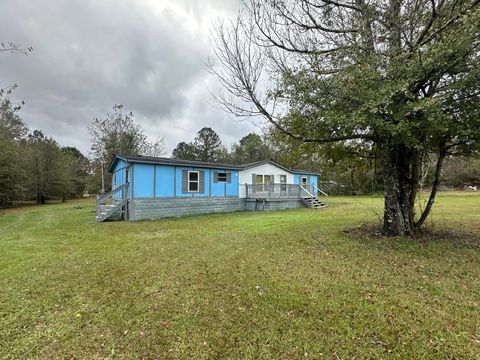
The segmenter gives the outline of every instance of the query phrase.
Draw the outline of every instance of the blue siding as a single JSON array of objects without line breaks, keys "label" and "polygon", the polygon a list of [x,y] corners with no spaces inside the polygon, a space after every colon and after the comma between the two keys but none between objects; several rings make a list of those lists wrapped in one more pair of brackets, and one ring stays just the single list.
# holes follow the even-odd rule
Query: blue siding
[{"label": "blue siding", "polygon": [[121,160],[118,160],[113,170],[112,181],[112,190],[121,185],[125,183],[125,171],[116,171],[123,168],[127,165],[125,161],[120,159]]},{"label": "blue siding", "polygon": [[[237,197],[239,196],[239,174],[238,170],[201,168],[178,166],[146,164],[136,163],[131,165],[129,176],[130,186],[134,198],[175,197]],[[196,193],[182,193],[182,178],[184,170],[204,172],[204,191]],[[112,187],[115,188],[125,183],[126,179],[126,172],[124,168],[129,164],[125,161],[120,159],[115,163],[114,172],[118,170],[112,180]],[[214,172],[229,172],[231,175],[231,183],[213,183],[214,176]],[[301,176],[309,176],[311,184],[318,187],[318,177],[315,175],[301,174],[294,174],[293,179],[294,184],[301,184]],[[134,178],[132,182],[132,174]]]},{"label": "blue siding", "polygon": [[318,178],[316,175],[300,174],[295,174],[294,177],[294,184],[300,184],[301,182],[300,180],[302,176],[309,176],[310,180],[310,184],[314,185],[314,186],[318,187]]},{"label": "blue siding", "polygon": [[126,166],[126,164],[127,164],[125,160],[119,159],[118,159],[115,166],[113,171],[115,171],[122,168]]},{"label": "blue siding", "polygon": [[[187,167],[163,165],[158,165],[136,163],[132,165],[134,179],[132,185],[134,198],[175,197],[207,197],[211,196],[215,197],[232,196],[238,197],[239,193],[239,173],[235,170],[224,170],[204,168]],[[193,193],[182,193],[182,178],[184,170],[204,172],[204,191]],[[231,172],[231,183],[213,183],[214,171],[227,172]],[[120,168],[123,166],[116,165]]]},{"label": "blue siding", "polygon": [[[220,196],[218,197],[227,196],[239,196],[239,176],[238,171],[226,170],[218,169],[210,170],[211,174],[211,196]],[[222,182],[215,183],[213,182],[214,176],[214,172],[231,172],[231,183],[220,183]]]},{"label": "blue siding", "polygon": [[174,166],[156,165],[156,197],[174,197]]},{"label": "blue siding", "polygon": [[226,196],[239,196],[239,175],[238,171],[231,171],[231,183],[226,185]]},{"label": "blue siding", "polygon": [[133,164],[134,182],[134,198],[152,198],[154,195],[154,165],[149,164],[145,164],[136,163]]},{"label": "blue siding", "polygon": [[[111,181],[112,189],[113,190],[118,187],[126,183],[127,179],[128,178],[126,177],[131,175],[127,175],[126,167],[129,166],[127,162],[119,158],[116,162],[114,167]],[[116,192],[113,197],[116,198],[120,198],[127,194],[123,194],[123,192]]]},{"label": "blue siding", "polygon": [[[183,167],[176,167],[176,196],[181,197],[202,197],[209,196],[209,190],[210,192],[209,186],[211,177],[210,176],[210,170],[205,168]],[[182,193],[182,176],[184,170],[189,171],[193,171],[204,172],[204,191],[200,193],[201,192],[189,193]]]}]

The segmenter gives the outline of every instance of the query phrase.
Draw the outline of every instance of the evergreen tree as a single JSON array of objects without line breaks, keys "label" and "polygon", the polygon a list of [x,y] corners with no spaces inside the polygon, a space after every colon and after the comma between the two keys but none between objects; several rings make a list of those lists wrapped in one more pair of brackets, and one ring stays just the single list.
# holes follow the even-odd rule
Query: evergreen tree
[{"label": "evergreen tree", "polygon": [[38,204],[45,204],[47,200],[58,198],[64,199],[71,190],[71,185],[67,169],[63,160],[63,155],[59,146],[54,139],[46,137],[40,130],[34,130],[28,137],[26,144],[27,146],[27,166],[26,170],[28,174],[27,184],[31,198],[35,199]]},{"label": "evergreen tree", "polygon": [[220,139],[219,135],[212,129],[208,127],[205,127],[198,131],[197,136],[195,137],[193,145],[197,160],[206,161],[218,161],[222,157],[224,148]]},{"label": "evergreen tree", "polygon": [[235,163],[240,164],[250,163],[259,161],[264,160],[270,160],[273,156],[273,151],[266,141],[262,139],[259,135],[254,133],[250,133],[242,138],[239,143],[232,146],[232,158]]},{"label": "evergreen tree", "polygon": [[26,174],[22,165],[23,151],[24,149],[21,144],[25,137],[27,130],[25,125],[18,114],[19,108],[12,105],[8,98],[2,98],[0,105],[0,206],[3,207],[15,200],[22,198],[23,194],[25,178]]},{"label": "evergreen tree", "polygon": [[171,154],[173,158],[188,160],[211,161],[228,161],[230,157],[227,150],[222,144],[220,137],[214,130],[208,127],[205,127],[198,131],[193,143],[179,142]]},{"label": "evergreen tree", "polygon": [[193,144],[184,142],[179,142],[175,148],[172,152],[172,158],[178,159],[189,160],[196,160],[197,158]]}]

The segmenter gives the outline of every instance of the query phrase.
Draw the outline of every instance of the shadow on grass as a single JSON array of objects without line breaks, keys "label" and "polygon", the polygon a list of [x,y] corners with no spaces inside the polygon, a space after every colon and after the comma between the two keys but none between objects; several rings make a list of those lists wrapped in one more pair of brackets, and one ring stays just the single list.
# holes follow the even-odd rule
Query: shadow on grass
[{"label": "shadow on grass", "polygon": [[415,235],[411,236],[388,237],[381,234],[381,226],[377,223],[364,223],[362,225],[346,229],[342,232],[353,240],[357,240],[365,244],[377,246],[399,249],[403,245],[424,245],[438,243],[448,244],[457,247],[464,247],[480,249],[480,239],[477,233],[468,230],[454,229],[439,225],[429,225],[418,231]]}]

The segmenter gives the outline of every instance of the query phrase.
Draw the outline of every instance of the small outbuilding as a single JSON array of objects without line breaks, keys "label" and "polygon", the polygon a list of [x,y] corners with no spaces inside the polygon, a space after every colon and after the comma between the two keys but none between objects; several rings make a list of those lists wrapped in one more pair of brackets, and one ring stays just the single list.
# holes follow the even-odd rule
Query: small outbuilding
[{"label": "small outbuilding", "polygon": [[[318,174],[306,171],[292,170],[272,160],[240,165],[203,161],[197,161],[120,154],[113,157],[108,170],[112,175],[112,192],[97,197],[97,221],[118,218],[126,220],[137,220],[219,212],[273,210],[302,207],[323,208],[327,206],[327,194],[318,188]],[[325,201],[320,201],[318,196],[325,196]]]}]

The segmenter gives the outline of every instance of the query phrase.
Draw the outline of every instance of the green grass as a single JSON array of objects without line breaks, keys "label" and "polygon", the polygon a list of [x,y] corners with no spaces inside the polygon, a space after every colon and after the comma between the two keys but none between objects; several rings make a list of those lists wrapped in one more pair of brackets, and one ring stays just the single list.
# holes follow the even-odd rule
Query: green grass
[{"label": "green grass", "polygon": [[115,359],[140,358],[170,358],[187,359],[220,358],[384,358],[413,359],[480,358],[480,195],[452,193],[440,195],[432,213],[433,226],[448,237],[437,235],[420,239],[368,237],[357,231],[344,230],[377,222],[383,200],[369,197],[335,197],[329,208],[319,211],[304,209],[277,212],[220,214],[151,221],[95,223],[93,200],[6,210],[0,217],[0,358],[12,359],[35,358]]}]

